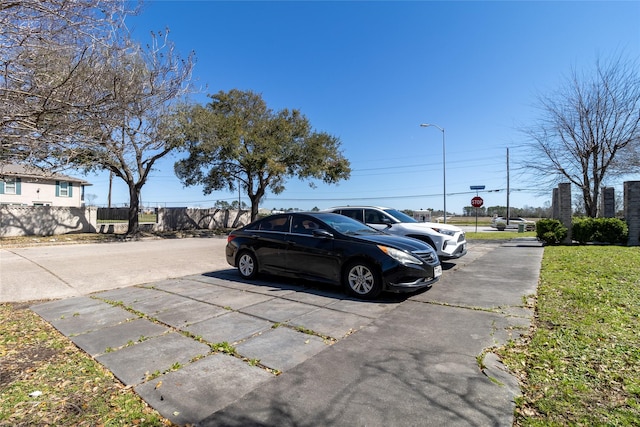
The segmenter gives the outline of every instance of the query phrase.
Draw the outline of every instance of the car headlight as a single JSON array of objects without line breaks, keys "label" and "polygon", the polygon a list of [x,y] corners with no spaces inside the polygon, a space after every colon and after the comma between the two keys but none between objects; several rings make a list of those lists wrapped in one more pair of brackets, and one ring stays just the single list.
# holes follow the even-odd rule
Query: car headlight
[{"label": "car headlight", "polygon": [[435,228],[432,229],[436,231],[436,232],[450,236],[454,236],[455,235],[455,231],[447,229]]},{"label": "car headlight", "polygon": [[423,263],[420,259],[410,254],[400,250],[386,246],[381,245],[377,245],[380,250],[397,261],[403,264],[417,264],[419,265]]}]

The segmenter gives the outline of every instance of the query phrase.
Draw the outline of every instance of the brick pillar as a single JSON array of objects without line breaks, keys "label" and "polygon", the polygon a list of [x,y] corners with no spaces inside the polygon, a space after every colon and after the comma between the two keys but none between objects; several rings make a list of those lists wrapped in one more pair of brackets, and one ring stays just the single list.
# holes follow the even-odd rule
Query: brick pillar
[{"label": "brick pillar", "polygon": [[615,189],[612,187],[602,187],[601,198],[600,213],[600,217],[607,218],[616,218],[615,199]]},{"label": "brick pillar", "polygon": [[559,191],[557,187],[553,189],[552,196],[552,213],[551,218],[554,219],[560,219],[560,208]]},{"label": "brick pillar", "polygon": [[640,246],[640,181],[626,181],[624,184],[624,217],[628,226],[628,234],[629,238],[627,242],[628,246]]},{"label": "brick pillar", "polygon": [[568,229],[567,236],[562,243],[565,244],[572,244],[572,214],[571,191],[571,183],[561,183],[558,187],[559,211],[559,219],[564,226]]}]

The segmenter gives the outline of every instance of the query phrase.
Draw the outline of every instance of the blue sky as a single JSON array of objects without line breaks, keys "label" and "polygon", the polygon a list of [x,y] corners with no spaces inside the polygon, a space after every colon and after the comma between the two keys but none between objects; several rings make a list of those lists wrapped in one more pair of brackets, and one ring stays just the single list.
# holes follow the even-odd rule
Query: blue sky
[{"label": "blue sky", "polygon": [[[573,69],[593,68],[596,59],[618,54],[640,59],[640,2],[592,1],[532,2],[338,1],[231,2],[215,1],[147,1],[141,15],[127,21],[137,39],[146,43],[150,31],[168,29],[178,52],[183,56],[195,50],[194,82],[203,92],[193,96],[194,102],[207,103],[206,95],[234,88],[259,92],[272,110],[297,108],[308,117],[314,128],[337,136],[352,167],[351,178],[336,185],[318,184],[315,190],[293,177],[280,195],[269,194],[260,207],[312,209],[349,204],[383,205],[403,209],[443,209],[443,182],[442,133],[437,127],[421,128],[420,123],[432,123],[445,130],[447,210],[459,214],[475,194],[470,185],[485,185],[487,192],[480,192],[487,206],[506,205],[508,147],[511,207],[542,206],[552,199],[547,183],[533,180],[517,167],[527,153],[521,128],[530,125],[541,113],[536,107],[537,95],[558,89]],[[237,201],[238,193],[218,192],[204,196],[201,187],[183,187],[172,171],[176,156],[160,161],[142,191],[142,205],[210,207],[218,200]],[[94,185],[86,190],[98,206],[107,204],[108,174],[85,176]],[[115,179],[111,204],[120,205],[129,202],[126,187]],[[621,180],[607,183],[622,191]]]}]

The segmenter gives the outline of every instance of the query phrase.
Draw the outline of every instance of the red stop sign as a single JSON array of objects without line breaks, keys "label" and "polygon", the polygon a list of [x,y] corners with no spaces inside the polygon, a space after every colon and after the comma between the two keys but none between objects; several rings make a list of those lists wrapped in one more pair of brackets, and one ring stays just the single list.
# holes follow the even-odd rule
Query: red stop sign
[{"label": "red stop sign", "polygon": [[471,204],[472,206],[477,208],[482,207],[483,203],[483,199],[481,197],[477,196],[476,196],[471,199]]}]

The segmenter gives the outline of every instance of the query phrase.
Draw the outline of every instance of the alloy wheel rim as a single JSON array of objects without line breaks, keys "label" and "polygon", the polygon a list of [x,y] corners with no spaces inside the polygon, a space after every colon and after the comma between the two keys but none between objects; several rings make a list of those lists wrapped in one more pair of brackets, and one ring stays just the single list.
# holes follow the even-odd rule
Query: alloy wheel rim
[{"label": "alloy wheel rim", "polygon": [[246,255],[241,257],[239,264],[239,268],[243,275],[248,276],[252,274],[254,268],[253,261],[250,256],[246,256]]},{"label": "alloy wheel rim", "polygon": [[350,286],[353,290],[359,294],[365,294],[371,291],[373,287],[374,280],[372,272],[367,268],[363,266],[357,266],[350,270],[348,279]]}]

